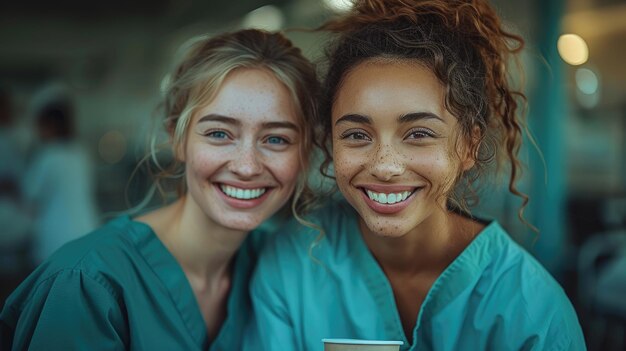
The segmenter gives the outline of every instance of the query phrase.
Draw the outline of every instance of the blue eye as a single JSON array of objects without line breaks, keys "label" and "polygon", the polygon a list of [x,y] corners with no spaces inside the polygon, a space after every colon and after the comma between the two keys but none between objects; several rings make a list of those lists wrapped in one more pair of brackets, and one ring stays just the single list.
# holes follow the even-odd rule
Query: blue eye
[{"label": "blue eye", "polygon": [[267,139],[267,143],[270,144],[286,144],[289,142],[284,138],[276,136],[272,136],[268,138]]},{"label": "blue eye", "polygon": [[217,139],[224,139],[228,137],[227,133],[223,131],[214,131],[207,133],[206,136]]}]

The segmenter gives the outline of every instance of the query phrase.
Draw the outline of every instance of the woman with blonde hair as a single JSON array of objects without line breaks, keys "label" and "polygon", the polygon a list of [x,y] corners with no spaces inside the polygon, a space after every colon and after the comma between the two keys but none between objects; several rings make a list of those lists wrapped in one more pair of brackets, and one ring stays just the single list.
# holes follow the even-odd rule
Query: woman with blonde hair
[{"label": "woman with blonde hair", "polygon": [[96,349],[197,350],[239,350],[250,309],[247,286],[251,269],[267,233],[251,232],[290,201],[293,209],[308,195],[303,179],[312,146],[318,85],[314,67],[284,35],[256,30],[243,30],[210,38],[196,39],[173,72],[165,89],[165,123],[175,160],[173,169],[183,170],[180,197],[170,204],[138,217],[121,216],[86,236],[63,247],[41,265],[8,299],[0,316],[1,348],[5,350],[41,349],[60,350]]},{"label": "woman with blonde hair", "polygon": [[345,200],[330,204],[307,218],[325,233],[321,237],[316,229],[293,222],[262,252],[251,287],[258,334],[265,350],[320,350],[322,338],[374,339],[403,341],[402,350],[580,350],[586,347],[574,309],[559,285],[534,258],[514,242],[497,222],[478,218],[468,210],[478,196],[477,187],[497,171],[508,171],[509,191],[523,200],[522,210],[528,199],[516,186],[521,165],[517,156],[524,128],[517,104],[524,95],[512,88],[508,79],[509,57],[521,50],[523,39],[506,31],[493,8],[484,0],[360,0],[347,14],[322,26],[336,35],[330,46],[322,107],[324,143],[332,147],[325,166],[333,161],[334,177]]}]

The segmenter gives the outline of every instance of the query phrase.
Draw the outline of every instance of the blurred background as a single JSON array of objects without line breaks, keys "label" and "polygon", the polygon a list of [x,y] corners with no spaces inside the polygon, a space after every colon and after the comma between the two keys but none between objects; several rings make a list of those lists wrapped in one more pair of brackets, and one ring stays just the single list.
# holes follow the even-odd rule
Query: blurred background
[{"label": "blurred background", "polygon": [[[219,0],[203,1],[141,0],[131,1],[111,0],[103,2],[24,0],[0,3],[0,298],[1,302],[49,251],[142,201],[150,185],[149,177],[141,171],[129,181],[140,159],[145,155],[147,137],[159,116],[160,83],[174,62],[178,47],[193,36],[251,27],[277,30],[296,27],[313,28],[350,5],[345,0]],[[522,56],[525,90],[528,99],[527,116],[531,133],[541,153],[528,140],[521,157],[528,167],[522,179],[522,189],[532,197],[524,217],[540,230],[535,233],[517,219],[518,199],[507,194],[505,183],[490,188],[476,212],[499,220],[557,278],[577,309],[591,350],[626,349],[626,83],[626,0],[542,0],[520,1],[492,0],[510,29],[528,40]],[[319,34],[292,31],[287,34],[313,60],[320,59],[325,38]],[[64,235],[41,234],[56,229]]]}]

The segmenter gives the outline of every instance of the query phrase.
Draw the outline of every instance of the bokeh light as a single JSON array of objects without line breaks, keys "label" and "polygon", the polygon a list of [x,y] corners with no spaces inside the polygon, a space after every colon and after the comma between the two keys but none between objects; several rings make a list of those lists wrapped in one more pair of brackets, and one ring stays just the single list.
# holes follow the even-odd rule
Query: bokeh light
[{"label": "bokeh light", "polygon": [[589,95],[595,94],[598,90],[599,84],[599,80],[596,74],[591,69],[587,68],[580,68],[576,70],[575,77],[576,85],[579,90],[584,94]]},{"label": "bokeh light", "polygon": [[333,11],[342,12],[349,10],[353,5],[352,1],[350,0],[324,0],[325,5]]},{"label": "bokeh light", "polygon": [[583,64],[588,61],[589,54],[589,50],[587,44],[583,38],[578,35],[574,34],[564,34],[559,37],[557,44],[557,47],[559,54],[563,60],[567,63],[571,65],[579,65]]},{"label": "bokeh light", "polygon": [[125,156],[127,148],[127,140],[124,134],[116,130],[112,130],[107,132],[100,138],[98,148],[100,157],[106,162],[110,164],[116,164]]},{"label": "bokeh light", "polygon": [[285,21],[284,16],[281,10],[275,6],[271,5],[266,5],[250,12],[244,18],[242,24],[244,28],[255,28],[270,31],[279,31],[283,26]]}]

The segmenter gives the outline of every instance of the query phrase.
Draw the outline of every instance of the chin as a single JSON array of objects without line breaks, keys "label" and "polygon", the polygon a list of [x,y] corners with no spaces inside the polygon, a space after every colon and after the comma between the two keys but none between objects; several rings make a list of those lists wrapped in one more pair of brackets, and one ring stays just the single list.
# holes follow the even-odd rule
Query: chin
[{"label": "chin", "polygon": [[238,224],[240,223],[229,223],[226,227],[231,229],[234,230],[248,232],[252,231],[258,227],[259,227],[261,223],[256,223],[252,224],[244,223]]},{"label": "chin", "polygon": [[372,220],[365,220],[364,223],[371,232],[373,234],[381,237],[392,238],[397,238],[402,237],[409,232],[409,228],[406,228],[406,225],[399,224],[392,220],[370,219]]},{"label": "chin", "polygon": [[254,219],[243,218],[242,219],[240,215],[238,218],[232,218],[223,220],[219,222],[220,225],[231,230],[249,232],[255,229],[261,225],[261,221]]},{"label": "chin", "polygon": [[402,237],[408,233],[406,231],[392,230],[386,229],[388,230],[372,231],[372,233],[380,237],[389,238],[398,238]]}]

